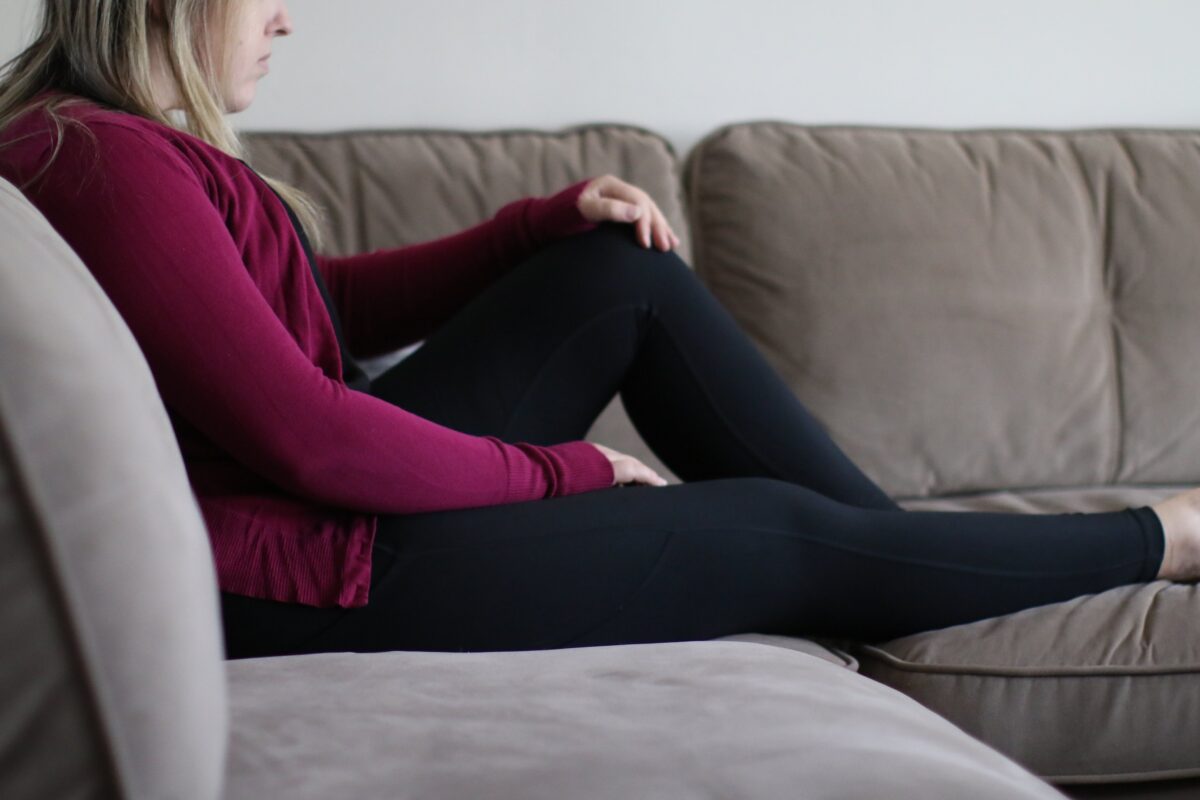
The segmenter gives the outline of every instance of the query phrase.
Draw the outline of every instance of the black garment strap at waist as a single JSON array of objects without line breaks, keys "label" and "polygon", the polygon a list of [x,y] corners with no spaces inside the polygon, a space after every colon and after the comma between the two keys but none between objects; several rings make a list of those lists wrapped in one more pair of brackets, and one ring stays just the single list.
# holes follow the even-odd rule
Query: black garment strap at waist
[{"label": "black garment strap at waist", "polygon": [[[370,380],[350,354],[346,345],[340,319],[329,291],[318,268],[317,261],[305,232],[292,207],[264,180],[263,182],[281,202],[287,212],[304,250],[313,276],[331,320],[339,347],[344,381],[349,388],[362,392],[369,392]],[[254,172],[244,160],[239,160]]]}]

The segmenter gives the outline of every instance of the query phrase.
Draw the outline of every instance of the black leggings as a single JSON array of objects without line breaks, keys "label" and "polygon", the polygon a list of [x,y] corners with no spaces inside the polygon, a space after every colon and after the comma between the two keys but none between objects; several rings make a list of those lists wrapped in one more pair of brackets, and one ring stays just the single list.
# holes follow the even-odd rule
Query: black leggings
[{"label": "black leggings", "polygon": [[643,249],[634,240],[632,226],[609,223],[547,246],[482,292],[431,335],[420,348],[374,381],[370,392],[419,415],[463,432],[543,445],[582,438],[617,391],[644,441],[684,483],[614,487],[578,495],[476,508],[379,517],[369,603],[357,609],[319,608],[221,594],[228,657],[326,651],[543,649],[628,643],[709,639],[742,631],[876,641],[1008,613],[1155,578],[1164,552],[1164,534],[1157,515],[1147,506],[1097,513],[920,512],[903,510],[849,460],[677,254]]}]

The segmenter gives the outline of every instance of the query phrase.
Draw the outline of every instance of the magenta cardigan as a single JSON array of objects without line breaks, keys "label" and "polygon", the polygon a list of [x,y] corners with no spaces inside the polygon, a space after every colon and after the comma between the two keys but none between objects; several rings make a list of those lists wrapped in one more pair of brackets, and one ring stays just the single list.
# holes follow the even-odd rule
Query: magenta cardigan
[{"label": "magenta cardigan", "polygon": [[[367,603],[377,515],[477,507],[574,494],[612,486],[615,475],[605,454],[583,440],[543,446],[457,432],[345,385],[335,331],[284,205],[245,163],[180,130],[92,103],[63,112],[87,123],[97,146],[69,125],[58,158],[37,183],[24,185],[44,163],[51,146],[49,122],[41,110],[25,115],[0,134],[0,141],[24,140],[0,150],[0,174],[18,186],[80,257],[122,315],[143,351],[170,418],[212,544],[220,590],[242,595],[317,606],[359,607]],[[545,243],[592,228],[575,204],[587,180],[546,198],[523,198],[505,205],[490,219],[460,233],[424,243],[317,261],[344,327],[348,349],[359,358],[385,353],[422,340],[474,296]]]}]

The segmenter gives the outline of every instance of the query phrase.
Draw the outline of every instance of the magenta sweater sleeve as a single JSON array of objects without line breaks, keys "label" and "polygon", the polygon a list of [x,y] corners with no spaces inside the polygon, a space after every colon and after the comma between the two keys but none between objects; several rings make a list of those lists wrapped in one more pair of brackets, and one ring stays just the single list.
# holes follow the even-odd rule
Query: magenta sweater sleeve
[{"label": "magenta sweater sleeve", "polygon": [[427,242],[345,257],[318,256],[317,260],[343,324],[348,347],[355,356],[364,358],[390,352],[421,340],[498,277],[546,243],[596,227],[578,211],[577,200],[590,179],[584,179],[547,198],[524,198],[505,205],[489,220],[454,235]]},{"label": "magenta sweater sleeve", "polygon": [[[290,492],[332,505],[372,513],[406,513],[490,505],[584,492],[613,485],[612,466],[599,450],[583,440],[543,446],[464,434],[347,387],[318,368],[301,344],[318,340],[322,354],[333,340],[327,314],[316,315],[320,300],[304,263],[277,265],[279,292],[263,291],[241,253],[278,251],[283,221],[263,221],[261,241],[235,241],[225,221],[234,213],[260,214],[259,205],[240,196],[219,209],[210,196],[212,173],[168,142],[120,125],[105,125],[91,180],[79,183],[93,165],[90,148],[64,146],[47,177],[59,185],[38,195],[42,211],[80,256],[121,313],[142,348],[166,405],[239,461]],[[397,317],[418,313],[428,291],[442,312],[531,243],[555,229],[559,205],[533,200],[510,205],[492,221],[440,244],[331,263],[343,298],[380,289],[394,278],[402,305],[387,305]],[[384,340],[387,326],[376,315],[359,329]],[[395,330],[422,330],[438,315],[426,313],[419,323],[397,322]],[[445,255],[455,274],[434,277],[434,262]],[[288,304],[288,292],[301,293],[306,303]]]}]

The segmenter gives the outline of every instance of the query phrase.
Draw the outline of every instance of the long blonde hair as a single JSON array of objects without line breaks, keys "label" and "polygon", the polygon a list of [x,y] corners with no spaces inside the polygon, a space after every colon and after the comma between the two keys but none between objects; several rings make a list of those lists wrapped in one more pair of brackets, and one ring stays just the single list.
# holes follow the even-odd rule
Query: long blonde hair
[{"label": "long blonde hair", "polygon": [[[35,39],[24,51],[0,66],[0,132],[25,113],[44,105],[55,127],[55,145],[39,176],[59,153],[65,125],[78,126],[86,136],[95,138],[81,121],[58,114],[58,109],[79,103],[76,97],[57,95],[35,100],[36,94],[49,89],[84,98],[112,109],[144,117],[187,132],[235,158],[243,158],[246,152],[236,130],[230,124],[221,103],[220,74],[228,54],[224,45],[230,41],[239,14],[245,9],[244,0],[159,0],[161,27],[150,26],[151,0],[42,0],[41,24]],[[164,61],[175,81],[183,123],[178,125],[153,99],[150,56],[151,36],[158,30],[165,30]],[[301,189],[265,175],[264,179],[292,206],[314,248],[321,247],[324,210]]]}]

